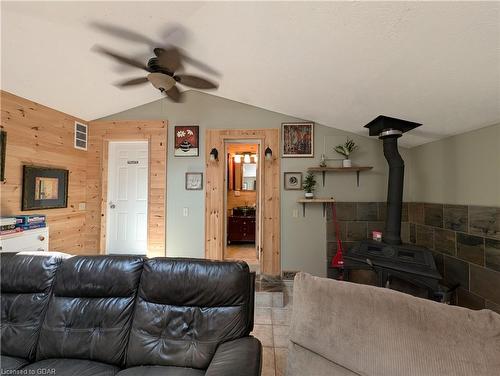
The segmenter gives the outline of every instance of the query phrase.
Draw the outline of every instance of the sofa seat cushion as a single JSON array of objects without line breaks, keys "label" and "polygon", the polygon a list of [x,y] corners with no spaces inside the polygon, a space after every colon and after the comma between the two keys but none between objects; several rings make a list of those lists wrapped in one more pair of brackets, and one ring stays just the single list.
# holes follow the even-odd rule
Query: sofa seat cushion
[{"label": "sofa seat cushion", "polygon": [[114,376],[121,370],[115,366],[99,362],[86,360],[74,359],[47,359],[33,363],[23,368],[23,371],[26,370],[26,374],[45,375],[70,376]]},{"label": "sofa seat cushion", "polygon": [[117,376],[205,376],[205,371],[197,369],[181,367],[167,366],[139,366],[137,367],[132,367],[124,370],[118,373]]},{"label": "sofa seat cushion", "polygon": [[8,356],[4,355],[0,355],[0,374],[9,374],[5,371],[13,370],[17,370],[29,363],[26,359],[15,357]]}]

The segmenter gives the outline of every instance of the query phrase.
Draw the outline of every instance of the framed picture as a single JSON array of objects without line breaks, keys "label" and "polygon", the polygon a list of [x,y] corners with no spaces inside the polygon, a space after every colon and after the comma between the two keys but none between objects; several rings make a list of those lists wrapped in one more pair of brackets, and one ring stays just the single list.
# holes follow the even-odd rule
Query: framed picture
[{"label": "framed picture", "polygon": [[175,136],[174,155],[177,157],[195,157],[199,156],[199,126],[175,126]]},{"label": "framed picture", "polygon": [[188,190],[202,190],[203,188],[203,173],[199,172],[189,172],[185,174],[185,189]]},{"label": "framed picture", "polygon": [[287,190],[301,190],[302,188],[302,173],[300,172],[285,172],[284,175],[284,189]]},{"label": "framed picture", "polygon": [[23,178],[22,211],[30,210],[60,208],[67,208],[68,186],[68,181],[69,171],[64,169],[59,169],[42,167],[28,166],[23,166]]},{"label": "framed picture", "polygon": [[6,145],[7,133],[4,131],[0,131],[0,159],[1,157],[0,164],[0,181],[4,181],[5,179],[5,169],[6,149]]},{"label": "framed picture", "polygon": [[303,123],[282,123],[282,143],[283,147],[282,154],[283,157],[314,157],[314,123],[310,122],[305,122]]}]

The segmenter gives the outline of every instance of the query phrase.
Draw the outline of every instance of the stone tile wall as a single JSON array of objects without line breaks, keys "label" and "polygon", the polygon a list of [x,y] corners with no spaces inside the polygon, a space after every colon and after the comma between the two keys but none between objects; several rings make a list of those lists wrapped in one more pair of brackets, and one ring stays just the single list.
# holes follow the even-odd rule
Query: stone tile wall
[{"label": "stone tile wall", "polygon": [[[422,203],[404,203],[401,230],[403,242],[416,244],[432,250],[439,270],[448,285],[460,284],[456,294],[455,304],[475,309],[487,308],[500,312],[500,207],[492,207]],[[385,202],[338,202],[337,211],[343,245],[347,248],[357,241],[370,238],[372,230],[384,230],[386,207]],[[331,211],[329,210],[327,220],[327,267],[329,276],[334,276],[333,270],[329,268],[331,260],[336,251],[337,245]]]}]

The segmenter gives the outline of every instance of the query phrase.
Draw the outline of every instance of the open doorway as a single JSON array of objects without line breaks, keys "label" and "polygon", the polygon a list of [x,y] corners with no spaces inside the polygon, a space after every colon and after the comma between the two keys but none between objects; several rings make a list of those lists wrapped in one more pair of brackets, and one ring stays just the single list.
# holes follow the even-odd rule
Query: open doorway
[{"label": "open doorway", "polygon": [[259,253],[260,235],[259,231],[260,217],[260,170],[259,166],[260,144],[257,140],[230,140],[225,143],[226,169],[225,206],[225,228],[224,259],[231,260],[242,260],[247,262],[253,271],[259,272]]}]

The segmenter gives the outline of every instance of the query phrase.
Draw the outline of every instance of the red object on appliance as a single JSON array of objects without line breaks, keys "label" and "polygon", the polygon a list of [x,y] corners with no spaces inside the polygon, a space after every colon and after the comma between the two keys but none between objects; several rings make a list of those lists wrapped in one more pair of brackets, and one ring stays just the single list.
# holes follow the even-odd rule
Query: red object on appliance
[{"label": "red object on appliance", "polygon": [[340,237],[340,232],[339,225],[337,220],[336,207],[335,203],[332,203],[332,217],[335,227],[336,236],[337,240],[337,251],[333,258],[332,257],[331,266],[334,268],[339,268],[339,269],[343,268],[344,263],[343,254],[342,243]]}]

